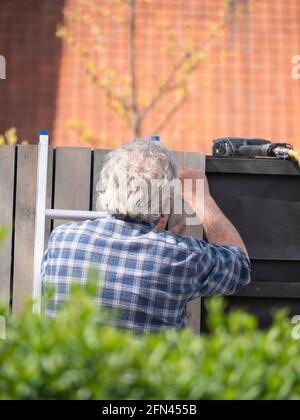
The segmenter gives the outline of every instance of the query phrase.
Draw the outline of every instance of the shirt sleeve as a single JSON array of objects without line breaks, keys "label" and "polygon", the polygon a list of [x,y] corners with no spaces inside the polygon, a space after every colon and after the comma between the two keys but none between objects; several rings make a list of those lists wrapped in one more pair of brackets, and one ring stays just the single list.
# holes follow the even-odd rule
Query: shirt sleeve
[{"label": "shirt sleeve", "polygon": [[41,264],[41,269],[40,274],[42,281],[44,281],[46,274],[46,269],[48,257],[48,250],[44,253]]},{"label": "shirt sleeve", "polygon": [[238,292],[251,282],[251,265],[249,259],[243,250],[237,247],[231,246],[223,246],[207,243],[204,241],[197,241],[197,245],[194,256],[195,266],[195,273],[192,286],[193,290],[193,299],[199,296],[232,295]]}]

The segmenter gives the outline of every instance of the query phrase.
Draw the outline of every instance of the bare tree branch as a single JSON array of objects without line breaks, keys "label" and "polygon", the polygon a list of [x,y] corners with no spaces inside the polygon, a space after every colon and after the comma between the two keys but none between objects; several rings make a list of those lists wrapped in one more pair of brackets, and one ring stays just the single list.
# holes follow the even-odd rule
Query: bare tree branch
[{"label": "bare tree branch", "polygon": [[145,117],[145,116],[164,96],[169,90],[172,85],[175,78],[177,74],[183,67],[192,56],[199,52],[203,51],[204,48],[208,46],[210,42],[214,39],[216,30],[220,31],[222,29],[226,26],[228,22],[228,18],[225,18],[223,22],[216,28],[214,30],[207,39],[201,46],[196,47],[191,51],[185,53],[184,56],[179,59],[170,72],[162,86],[158,90],[156,94],[146,107],[138,114],[141,119]]},{"label": "bare tree branch", "polygon": [[188,98],[188,94],[181,99],[181,100],[177,102],[165,116],[156,128],[154,132],[157,133],[161,132],[165,127],[176,112],[180,109],[184,102],[186,102],[187,98]]}]

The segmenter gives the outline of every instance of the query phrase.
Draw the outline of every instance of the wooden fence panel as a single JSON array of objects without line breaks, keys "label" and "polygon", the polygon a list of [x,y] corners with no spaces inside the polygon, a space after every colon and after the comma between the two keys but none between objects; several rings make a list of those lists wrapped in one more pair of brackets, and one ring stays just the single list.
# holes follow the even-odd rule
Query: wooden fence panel
[{"label": "wooden fence panel", "polygon": [[[91,179],[91,169],[92,165],[91,154],[91,149],[87,148],[59,148],[56,150],[55,167],[54,207],[55,209],[72,210],[90,210]],[[68,222],[60,220],[54,223],[55,227]]]},{"label": "wooden fence panel", "polygon": [[[15,223],[15,239],[14,264],[13,287],[13,311],[18,313],[22,310],[27,299],[31,298],[33,287],[33,267],[34,245],[35,223],[36,189],[36,182],[38,147],[31,145],[25,146],[18,146],[17,161],[16,198]],[[52,166],[53,152],[50,147],[48,161],[48,177],[47,206],[51,206],[52,184]],[[49,221],[46,226],[47,232],[46,236],[49,235],[50,228]]]},{"label": "wooden fence panel", "polygon": [[[200,170],[205,173],[205,155],[197,153],[173,152],[173,155],[179,166],[182,166]],[[201,316],[201,298],[192,301],[187,305],[188,319],[188,326],[194,334],[200,334]],[[188,215],[196,218],[192,225],[187,225],[183,234],[192,236],[198,239],[203,239],[203,228],[200,220],[195,216],[197,215],[191,213],[191,207],[188,210]],[[181,217],[180,215],[176,215],[172,214],[170,218],[169,224],[169,228],[177,224]]]},{"label": "wooden fence panel", "polygon": [[15,161],[15,155],[16,149],[12,146],[1,146],[0,149],[0,227],[8,227],[8,233],[4,241],[0,246],[0,300],[5,304],[3,305],[8,306],[10,301],[10,287],[12,263],[12,243],[14,198],[14,183]]},{"label": "wooden fence panel", "polygon": [[[200,334],[201,322],[201,298],[198,298],[189,303],[187,309],[190,314],[190,317],[188,321],[188,325],[191,330],[196,334]],[[189,153],[185,153],[184,166],[190,168],[200,170],[205,174],[205,165],[206,159],[204,154],[196,153],[191,153],[187,152]],[[203,239],[203,226],[200,219],[194,214],[194,216],[197,220],[197,224],[192,226],[187,226],[186,229],[185,234],[190,235],[198,239]]]},{"label": "wooden fence panel", "polygon": [[92,195],[93,193],[92,202],[92,209],[96,211],[97,191],[97,186],[99,179],[101,170],[103,166],[105,159],[110,151],[109,149],[96,149],[94,152],[94,160],[93,181],[93,190]]}]

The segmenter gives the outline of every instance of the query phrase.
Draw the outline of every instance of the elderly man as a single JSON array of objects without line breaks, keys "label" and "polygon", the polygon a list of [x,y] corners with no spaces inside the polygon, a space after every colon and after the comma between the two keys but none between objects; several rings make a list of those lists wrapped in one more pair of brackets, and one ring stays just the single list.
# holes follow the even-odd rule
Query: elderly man
[{"label": "elderly man", "polygon": [[[183,224],[179,223],[171,232],[166,230],[168,211],[164,212],[171,198],[165,192],[178,176],[177,167],[170,152],[156,141],[135,141],[109,154],[101,173],[99,184],[98,208],[104,209],[108,215],[103,219],[66,224],[55,229],[51,235],[48,249],[45,254],[42,266],[43,282],[54,287],[54,292],[46,306],[46,315],[55,316],[60,307],[68,298],[71,282],[83,284],[87,281],[90,268],[96,266],[99,270],[98,291],[94,302],[101,307],[112,309],[107,320],[110,324],[136,332],[156,332],[166,328],[180,328],[186,325],[186,303],[200,296],[230,295],[235,293],[250,283],[250,264],[246,248],[238,232],[221,211],[211,196],[206,178],[201,172],[188,169],[181,170],[180,180],[183,185],[187,179],[192,183],[192,188],[183,188],[181,192],[197,214],[203,216],[203,223],[208,242],[180,235]],[[201,181],[204,186],[203,200],[198,199]]]}]

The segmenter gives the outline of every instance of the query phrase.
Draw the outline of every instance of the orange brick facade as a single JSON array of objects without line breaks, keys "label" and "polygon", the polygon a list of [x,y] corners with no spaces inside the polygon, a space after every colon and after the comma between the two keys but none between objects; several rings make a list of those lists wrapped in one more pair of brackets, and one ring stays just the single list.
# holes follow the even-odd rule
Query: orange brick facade
[{"label": "orange brick facade", "polygon": [[[218,26],[225,10],[227,24],[219,30],[217,38],[205,48],[206,54],[203,63],[189,78],[189,93],[186,100],[160,132],[155,131],[173,99],[168,96],[148,114],[142,125],[142,134],[159,134],[172,149],[210,152],[212,138],[228,135],[239,136],[257,136],[289,142],[300,149],[300,125],[297,120],[300,107],[300,80],[292,78],[292,57],[300,54],[300,2],[296,0],[228,0],[225,7],[222,0],[139,0],[137,12],[137,81],[140,103],[149,101],[157,88],[157,84],[169,74],[173,62],[166,55],[170,33],[174,32],[178,39],[178,55],[181,42],[204,43],[211,29]],[[86,145],[75,131],[67,127],[66,122],[71,119],[80,121],[97,137],[102,139],[101,146],[114,146],[131,138],[130,128],[106,105],[103,94],[86,77],[82,57],[76,48],[64,39],[58,39],[55,35],[57,25],[66,23],[61,10],[68,10],[78,15],[83,14],[81,0],[0,0],[0,54],[6,57],[7,65],[7,80],[0,80],[0,132],[14,125],[19,129],[21,137],[35,141],[39,128],[50,129],[53,144],[69,146]],[[122,17],[126,16],[126,10],[108,0],[102,0],[104,10],[110,10],[109,14],[94,15],[101,29],[103,53],[102,59],[122,78],[128,73],[128,29]],[[75,28],[77,39],[91,51],[95,51],[95,42],[89,28],[79,22]],[[164,32],[163,28],[169,28],[169,32]]]}]

